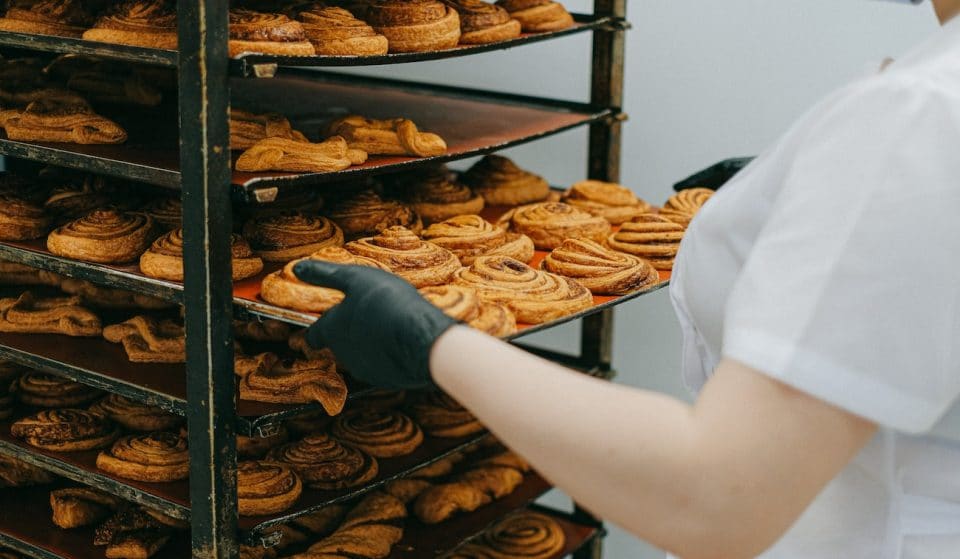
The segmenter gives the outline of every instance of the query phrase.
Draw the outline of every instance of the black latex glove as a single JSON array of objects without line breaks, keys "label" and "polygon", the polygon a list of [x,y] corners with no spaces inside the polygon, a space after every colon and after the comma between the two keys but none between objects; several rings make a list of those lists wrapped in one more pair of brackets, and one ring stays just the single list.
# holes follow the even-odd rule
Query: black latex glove
[{"label": "black latex glove", "polygon": [[423,388],[432,386],[429,364],[430,351],[436,339],[457,322],[423,298],[413,286],[395,275],[370,267],[337,264],[307,259],[294,267],[294,274],[305,282],[342,291],[346,295],[345,300],[325,313],[307,330],[306,339],[315,348],[330,348],[339,362],[357,379],[379,387],[401,389]]},{"label": "black latex glove", "polygon": [[679,191],[691,188],[703,187],[713,190],[717,190],[727,182],[754,159],[753,157],[744,157],[728,159],[715,164],[679,182],[674,185],[674,190]]}]

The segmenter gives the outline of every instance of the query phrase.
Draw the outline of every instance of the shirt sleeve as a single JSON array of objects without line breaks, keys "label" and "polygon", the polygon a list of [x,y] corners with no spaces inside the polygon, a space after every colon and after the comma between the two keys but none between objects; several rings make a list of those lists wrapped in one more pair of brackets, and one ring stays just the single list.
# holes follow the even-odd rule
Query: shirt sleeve
[{"label": "shirt sleeve", "polygon": [[723,354],[796,388],[887,427],[910,433],[927,432],[958,399],[960,384],[960,92],[926,81],[880,76],[861,83],[814,113],[767,222],[750,252],[728,300],[724,320]]}]

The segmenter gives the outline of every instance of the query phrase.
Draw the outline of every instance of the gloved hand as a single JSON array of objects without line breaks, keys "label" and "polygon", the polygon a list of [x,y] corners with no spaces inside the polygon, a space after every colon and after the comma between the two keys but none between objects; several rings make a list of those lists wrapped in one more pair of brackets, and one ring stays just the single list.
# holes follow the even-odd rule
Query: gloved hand
[{"label": "gloved hand", "polygon": [[430,351],[436,339],[457,322],[423,298],[413,286],[395,275],[370,267],[336,264],[314,260],[306,260],[294,266],[294,274],[304,282],[342,291],[346,296],[343,302],[329,310],[308,329],[305,339],[315,348],[330,348],[339,362],[357,379],[379,387],[401,389],[425,388],[432,385],[429,364]]},{"label": "gloved hand", "polygon": [[679,191],[691,188],[703,187],[713,190],[717,190],[727,182],[754,159],[753,157],[744,157],[728,159],[715,164],[679,182],[674,185],[674,190]]}]

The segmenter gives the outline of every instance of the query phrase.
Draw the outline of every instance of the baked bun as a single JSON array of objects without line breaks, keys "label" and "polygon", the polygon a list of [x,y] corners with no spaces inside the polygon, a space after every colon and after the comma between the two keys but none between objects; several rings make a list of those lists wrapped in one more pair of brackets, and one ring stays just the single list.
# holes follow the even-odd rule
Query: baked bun
[{"label": "baked bun", "polygon": [[444,155],[447,151],[447,144],[439,135],[427,132],[421,132],[413,121],[403,118],[380,120],[372,119],[357,115],[350,115],[336,120],[329,126],[329,135],[339,136],[346,140],[350,148],[360,150],[372,155],[404,155],[416,157],[430,157]]},{"label": "baked bun", "polygon": [[155,236],[154,222],[147,214],[132,212],[121,212],[114,210],[95,210],[85,216],[59,227],[50,233],[47,239],[47,249],[57,255],[84,261],[103,263],[125,263],[135,261],[147,248]]},{"label": "baked bun", "polygon": [[411,418],[398,412],[357,410],[342,414],[336,418],[331,432],[333,436],[345,443],[360,449],[377,458],[386,458],[404,456],[412,453],[423,443],[423,432]]},{"label": "baked bun", "polygon": [[459,261],[453,253],[436,245],[422,240],[410,230],[402,227],[391,227],[376,236],[346,243],[345,248],[352,254],[374,260],[386,266],[393,272],[411,283],[417,288],[448,283],[460,267]]},{"label": "baked bun", "polygon": [[564,240],[572,238],[593,240],[602,243],[611,230],[610,224],[606,219],[592,215],[567,204],[556,202],[545,202],[520,207],[508,213],[502,218],[502,222],[509,222],[511,231],[524,234],[532,239],[536,248],[543,250],[553,250],[562,244]]},{"label": "baked bun", "polygon": [[653,264],[634,256],[608,249],[597,243],[588,240],[568,239],[559,247],[551,252],[542,262],[542,269],[559,275],[577,280],[595,294],[602,295],[623,295],[649,287],[659,282],[659,275]]},{"label": "baked bun", "polygon": [[556,31],[566,29],[574,25],[574,19],[562,4],[549,0],[498,0],[497,5],[504,7],[510,14],[514,18],[520,22],[524,32],[530,33]]},{"label": "baked bun", "polygon": [[339,225],[347,239],[354,239],[378,234],[391,227],[398,226],[404,227],[418,234],[422,229],[422,222],[418,214],[409,207],[394,200],[386,200],[382,198],[372,190],[365,190],[338,203],[325,213]]},{"label": "baked bun", "polygon": [[[140,258],[139,265],[141,272],[148,276],[163,279],[182,282],[184,278],[183,263],[183,229],[176,229],[165,234],[152,243],[149,248]],[[257,275],[263,268],[263,261],[254,254],[248,243],[241,236],[233,234],[231,238],[232,268],[233,280],[237,281]]]},{"label": "baked bun", "polygon": [[322,142],[314,143],[279,137],[269,137],[257,142],[238,157],[235,166],[236,170],[246,172],[277,171],[315,173],[341,171],[351,166],[364,163],[367,159],[367,154],[364,150],[351,146],[341,137],[334,136]]},{"label": "baked bun", "polygon": [[333,490],[354,487],[367,483],[377,475],[379,469],[377,459],[353,447],[343,444],[324,433],[317,433],[306,437],[299,441],[274,448],[268,454],[268,459],[286,464],[295,470],[306,484],[314,489]]},{"label": "baked bun", "polygon": [[187,449],[187,441],[176,434],[167,432],[132,435],[123,437],[114,442],[108,451],[99,452],[96,462],[97,468],[120,478],[153,483],[175,481],[185,479],[189,476],[189,453]]},{"label": "baked bun", "polygon": [[37,34],[79,38],[92,22],[93,18],[80,0],[39,0],[28,3],[12,3],[4,16],[0,20],[0,30],[11,32]]},{"label": "baked bun", "polygon": [[522,29],[521,23],[517,20],[512,18],[504,8],[479,0],[448,0],[449,4],[459,13],[461,25],[461,32],[460,43],[465,45],[474,44],[486,44],[509,40],[520,36]]},{"label": "baked bun", "polygon": [[292,507],[300,497],[303,488],[301,479],[290,467],[276,462],[254,461],[239,462],[237,469],[238,509],[240,516],[261,516],[279,513]]},{"label": "baked bun", "polygon": [[371,2],[365,16],[368,23],[378,32],[388,39],[390,52],[396,53],[437,51],[455,47],[461,38],[460,19],[457,11],[438,0],[376,0]]},{"label": "baked bun", "polygon": [[466,267],[472,264],[476,257],[486,255],[503,255],[528,263],[534,256],[535,250],[532,240],[525,235],[507,232],[502,228],[496,227],[477,215],[459,215],[442,222],[433,224],[422,232],[423,239],[453,252]]},{"label": "baked bun", "polygon": [[388,39],[383,35],[378,33],[369,25],[341,7],[326,6],[315,4],[304,10],[296,10],[295,18],[301,22],[307,38],[312,44],[317,55],[340,56],[371,56],[387,54],[389,49]]},{"label": "baked bun", "polygon": [[607,240],[607,245],[613,250],[635,256],[648,261],[658,270],[671,270],[674,259],[678,252],[684,233],[684,227],[660,215],[654,214],[645,214],[621,225],[619,230],[611,234]]},{"label": "baked bun", "polygon": [[407,201],[420,216],[426,224],[436,223],[459,215],[480,213],[484,207],[484,199],[480,196],[471,191],[469,187],[455,181],[445,166],[441,166],[415,178],[406,183],[405,192]]},{"label": "baked bun", "polygon": [[0,241],[19,241],[40,238],[46,235],[51,221],[44,211],[42,207],[26,199],[7,193],[0,193]]},{"label": "baked bun", "polygon": [[86,102],[74,99],[59,99],[45,96],[32,102],[21,112],[2,121],[9,140],[32,142],[51,142],[81,144],[120,144],[126,141],[127,133],[119,124],[94,112]]},{"label": "baked bun", "polygon": [[707,201],[713,196],[714,191],[706,188],[693,188],[680,191],[669,198],[659,213],[663,217],[686,228],[696,214]]},{"label": "baked bun", "polygon": [[520,205],[543,201],[548,197],[550,190],[548,182],[540,176],[521,169],[510,159],[497,155],[487,155],[461,176],[461,181],[483,197],[488,205]]},{"label": "baked bun", "polygon": [[263,13],[241,8],[234,8],[229,11],[229,34],[228,51],[230,58],[245,53],[259,53],[286,56],[311,56],[315,54],[313,46],[307,39],[303,28],[299,22],[293,21],[283,14]]},{"label": "baked bun", "polygon": [[127,0],[115,4],[106,14],[99,18],[93,28],[83,33],[84,40],[131,45],[140,47],[173,50],[177,49],[177,15],[174,0]]},{"label": "baked bun", "polygon": [[11,427],[11,435],[35,447],[56,452],[78,452],[102,448],[111,444],[119,434],[117,427],[105,417],[82,410],[65,408],[67,409],[45,410],[16,421]]},{"label": "baked bun", "polygon": [[605,218],[612,224],[616,225],[629,220],[637,216],[651,211],[651,205],[636,197],[631,190],[619,184],[593,180],[579,182],[573,185],[563,194],[561,201],[597,216]]},{"label": "baked bun", "polygon": [[327,218],[318,216],[311,216],[298,212],[289,212],[255,217],[246,222],[243,228],[243,236],[249,242],[255,253],[267,262],[287,262],[293,259],[305,257],[324,248],[342,246],[344,242],[343,233],[335,223]]},{"label": "baked bun", "polygon": [[495,337],[504,337],[517,332],[516,318],[506,306],[500,304],[482,301],[478,293],[474,288],[459,285],[444,285],[424,288],[420,290],[422,296],[452,318],[471,327]]}]

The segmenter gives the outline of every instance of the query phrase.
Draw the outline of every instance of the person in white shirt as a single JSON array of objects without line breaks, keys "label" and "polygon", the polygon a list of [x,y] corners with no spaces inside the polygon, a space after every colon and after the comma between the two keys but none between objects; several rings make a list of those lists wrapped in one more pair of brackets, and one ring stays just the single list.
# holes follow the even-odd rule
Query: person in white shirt
[{"label": "person in white shirt", "polygon": [[329,345],[353,375],[382,386],[413,387],[434,383],[461,402],[546,477],[586,507],[667,551],[687,558],[868,559],[943,559],[960,557],[960,21],[960,0],[933,0],[944,27],[935,37],[875,75],[851,83],[812,109],[784,137],[725,185],[690,225],[675,266],[671,293],[685,333],[683,375],[700,392],[693,406],[662,395],[587,378],[448,320],[401,280],[377,270],[308,261],[295,269],[301,279],[345,291],[345,301],[316,322],[307,333],[312,345]]}]

